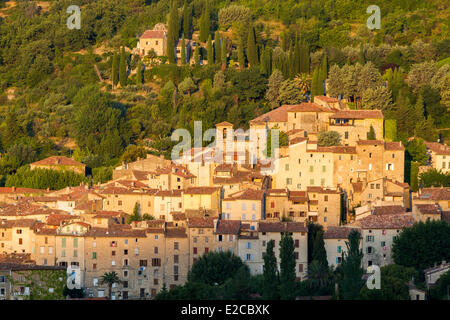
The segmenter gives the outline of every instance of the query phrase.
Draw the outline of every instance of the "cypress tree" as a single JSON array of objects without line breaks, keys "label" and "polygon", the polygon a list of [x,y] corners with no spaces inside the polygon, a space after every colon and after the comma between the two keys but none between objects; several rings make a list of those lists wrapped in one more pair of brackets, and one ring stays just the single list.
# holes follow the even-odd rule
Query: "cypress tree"
[{"label": "cypress tree", "polygon": [[207,45],[207,55],[208,65],[210,65],[214,64],[214,59],[213,48],[212,44],[211,35],[209,35]]},{"label": "cypress tree", "polygon": [[200,41],[203,42],[207,41],[208,37],[210,34],[210,21],[209,4],[208,0],[206,0],[205,5],[200,21]]},{"label": "cypress tree", "polygon": [[136,80],[138,86],[142,85],[143,81],[143,77],[142,62],[139,62],[137,67]]},{"label": "cypress tree", "polygon": [[313,260],[317,260],[322,266],[326,266],[328,269],[328,265],[327,254],[325,248],[324,240],[323,235],[324,234],[323,230],[321,230],[316,233],[313,246]]},{"label": "cypress tree", "polygon": [[325,53],[321,63],[321,78],[322,80],[326,80],[328,75],[328,61],[327,56]]},{"label": "cypress tree", "polygon": [[169,30],[167,40],[167,55],[169,63],[174,64],[175,62],[175,46],[174,42],[171,38],[173,37],[169,36],[170,32]]},{"label": "cypress tree", "polygon": [[251,66],[256,66],[259,64],[258,59],[258,54],[256,45],[255,40],[255,35],[253,25],[248,32],[247,47],[247,55],[248,61]]},{"label": "cypress tree", "polygon": [[223,69],[225,69],[227,65],[227,40],[226,38],[222,38],[221,53],[222,70]]},{"label": "cypress tree", "polygon": [[238,43],[237,50],[238,61],[240,70],[243,70],[245,67],[245,58],[243,45],[243,41],[241,38]]},{"label": "cypress tree", "polygon": [[112,72],[112,79],[113,87],[117,86],[117,85],[119,81],[119,58],[118,54],[115,53],[113,57]]},{"label": "cypress tree", "polygon": [[281,258],[280,267],[280,300],[291,300],[295,299],[295,289],[296,285],[295,282],[296,276],[295,267],[294,242],[291,236],[287,233],[283,233],[281,240],[280,251],[280,260]]},{"label": "cypress tree", "polygon": [[119,79],[121,87],[125,87],[127,83],[127,74],[126,53],[124,47],[122,47],[120,58],[119,69]]},{"label": "cypress tree", "polygon": [[178,15],[178,11],[174,1],[172,1],[170,10],[169,14],[168,33],[168,40],[170,39],[169,36],[170,34],[171,39],[175,44],[179,38],[180,28],[180,23]]},{"label": "cypress tree", "polygon": [[348,238],[348,242],[346,242],[347,249],[347,253],[343,255],[343,260],[341,264],[343,275],[342,279],[339,283],[339,294],[342,299],[347,300],[354,300],[358,298],[362,285],[363,285],[362,276],[364,272],[361,267],[361,263],[363,256],[362,250],[359,248],[360,238],[361,236],[359,232],[355,230],[350,232]]},{"label": "cypress tree", "polygon": [[200,51],[199,53],[200,48],[198,44],[196,44],[194,51],[194,60],[196,65],[199,65],[200,63]]},{"label": "cypress tree", "polygon": [[271,239],[267,244],[266,253],[264,257],[264,268],[263,275],[264,279],[263,286],[263,299],[268,300],[275,300],[279,299],[279,281],[276,258],[274,252],[274,247],[275,241]]},{"label": "cypress tree", "polygon": [[319,94],[320,91],[318,90],[319,86],[319,80],[320,82],[319,76],[319,72],[317,68],[315,68],[313,73],[311,87],[311,101],[314,101],[314,97],[321,94]]},{"label": "cypress tree", "polygon": [[301,73],[301,54],[300,45],[298,41],[296,41],[294,49],[294,56],[293,67],[295,74]]},{"label": "cypress tree", "polygon": [[183,12],[183,34],[186,39],[189,39],[190,37],[191,23],[191,19],[192,7],[191,6],[187,4],[187,0],[184,1]]},{"label": "cypress tree", "polygon": [[360,45],[360,49],[359,53],[358,62],[362,65],[364,65],[366,61],[365,58],[364,49],[363,51],[362,45]]},{"label": "cypress tree", "polygon": [[215,63],[219,64],[223,63],[221,61],[221,45],[219,31],[216,31],[214,37],[214,49]]},{"label": "cypress tree", "polygon": [[17,115],[15,111],[10,107],[7,114],[5,119],[6,125],[4,133],[2,139],[3,148],[6,149],[10,146],[13,145],[16,140],[21,137],[24,136],[24,132],[17,119]]},{"label": "cypress tree", "polygon": [[181,45],[181,63],[182,65],[186,64],[186,51],[185,38],[183,34]]},{"label": "cypress tree", "polygon": [[375,131],[372,125],[371,124],[369,131],[367,135],[367,140],[376,140],[376,136]]}]

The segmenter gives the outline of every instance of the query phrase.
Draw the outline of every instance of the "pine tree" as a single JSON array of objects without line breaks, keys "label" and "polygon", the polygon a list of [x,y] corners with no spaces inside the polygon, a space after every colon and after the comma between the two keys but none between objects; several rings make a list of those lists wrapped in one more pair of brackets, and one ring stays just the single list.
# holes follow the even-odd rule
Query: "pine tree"
[{"label": "pine tree", "polygon": [[192,7],[191,6],[187,4],[187,0],[184,1],[183,12],[183,34],[186,39],[189,39],[190,37],[191,23],[191,19]]},{"label": "pine tree", "polygon": [[137,86],[138,86],[142,85],[143,81],[143,77],[142,62],[139,62],[137,67],[136,76],[136,82]]},{"label": "pine tree", "polygon": [[281,258],[280,267],[280,300],[291,300],[295,299],[295,289],[296,285],[295,282],[296,276],[295,267],[294,242],[291,235],[287,233],[283,233],[281,240],[280,251],[280,260]]},{"label": "pine tree", "polygon": [[253,25],[248,32],[247,47],[247,56],[250,66],[256,66],[259,64],[258,59],[258,54],[256,45],[255,40],[255,35]]},{"label": "pine tree", "polygon": [[127,72],[126,53],[124,47],[122,47],[120,58],[119,69],[119,79],[121,87],[125,87],[127,84]]},{"label": "pine tree", "polygon": [[416,103],[414,107],[413,114],[413,119],[416,124],[421,122],[425,120],[424,117],[424,102],[423,98],[421,94],[419,94]]},{"label": "pine tree", "polygon": [[245,67],[245,58],[243,45],[243,41],[241,38],[238,43],[237,50],[238,61],[240,70],[243,70]]},{"label": "pine tree", "polygon": [[266,98],[270,103],[272,109],[273,109],[279,106],[278,98],[279,96],[279,92],[281,85],[284,80],[283,75],[278,69],[275,69],[272,74],[269,78],[268,85],[268,89],[266,92]]},{"label": "pine tree", "polygon": [[184,35],[183,35],[181,43],[181,63],[182,65],[186,64],[186,50],[185,39]]},{"label": "pine tree", "polygon": [[219,64],[223,63],[221,61],[221,47],[220,36],[219,31],[216,31],[214,37],[214,49],[215,63]]},{"label": "pine tree", "polygon": [[264,279],[263,294],[263,299],[268,300],[275,300],[279,299],[279,279],[277,266],[277,262],[274,251],[275,240],[270,240],[267,244],[266,253],[264,257],[264,268],[263,275]]},{"label": "pine tree", "polygon": [[113,87],[116,87],[119,81],[119,55],[115,53],[113,57],[112,72],[112,79]]},{"label": "pine tree", "polygon": [[227,63],[227,40],[226,38],[222,38],[221,53],[222,70],[226,69]]}]

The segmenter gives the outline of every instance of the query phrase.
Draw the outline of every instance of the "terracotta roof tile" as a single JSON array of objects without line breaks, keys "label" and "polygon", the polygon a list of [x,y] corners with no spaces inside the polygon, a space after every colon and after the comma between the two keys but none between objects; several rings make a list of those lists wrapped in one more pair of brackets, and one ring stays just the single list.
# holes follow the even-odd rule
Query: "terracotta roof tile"
[{"label": "terracotta roof tile", "polygon": [[241,225],[241,221],[237,220],[218,220],[218,223],[216,229],[215,234],[239,234],[240,229]]},{"label": "terracotta roof tile", "polygon": [[437,142],[425,142],[426,147],[430,150],[438,155],[450,155],[450,147],[444,144],[441,144]]},{"label": "terracotta roof tile", "polygon": [[214,218],[204,218],[190,217],[192,218],[188,218],[188,227],[191,228],[214,228]]},{"label": "terracotta roof tile", "polygon": [[404,207],[403,206],[395,205],[391,205],[389,206],[377,206],[373,208],[373,214],[376,215],[396,214],[405,214],[406,212]]},{"label": "terracotta roof tile", "polygon": [[300,222],[259,222],[259,231],[262,232],[307,232],[307,228],[304,223]]},{"label": "terracotta roof tile", "polygon": [[371,215],[366,217],[359,220],[362,229],[401,229],[404,227],[408,227],[413,226],[414,220],[411,214],[388,214],[384,215]]},{"label": "terracotta roof tile", "polygon": [[324,233],[324,239],[348,239],[348,237],[351,231],[355,230],[359,231],[359,229],[358,228],[350,227],[343,227],[329,226],[325,232]]},{"label": "terracotta roof tile", "polygon": [[432,214],[441,215],[441,212],[437,204],[415,204],[415,207],[423,214]]},{"label": "terracotta roof tile", "polygon": [[167,34],[167,32],[166,31],[156,30],[146,30],[141,36],[140,38],[143,39],[160,39],[164,38]]},{"label": "terracotta roof tile", "polygon": [[420,190],[419,191],[419,196],[414,199],[427,200],[431,200],[435,201],[444,200],[450,200],[450,188],[424,188]]}]

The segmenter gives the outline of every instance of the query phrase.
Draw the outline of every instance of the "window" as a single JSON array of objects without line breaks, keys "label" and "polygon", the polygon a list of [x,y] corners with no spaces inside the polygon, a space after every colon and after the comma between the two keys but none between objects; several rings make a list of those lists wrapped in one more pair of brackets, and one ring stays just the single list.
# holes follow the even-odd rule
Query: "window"
[{"label": "window", "polygon": [[313,166],[310,166],[309,168],[309,172],[313,172]]},{"label": "window", "polygon": [[111,262],[112,267],[113,266],[115,266],[115,261],[113,259]]},{"label": "window", "polygon": [[249,249],[251,249],[251,242],[247,242],[246,244],[246,248]]},{"label": "window", "polygon": [[241,207],[244,212],[246,209],[246,204],[244,203],[243,202]]},{"label": "window", "polygon": [[61,250],[61,257],[65,257],[66,255],[65,250]]},{"label": "window", "polygon": [[179,248],[179,242],[174,242],[174,250],[178,250]]},{"label": "window", "polygon": [[123,265],[126,266],[128,266],[128,259],[124,259],[123,261]]},{"label": "window", "polygon": [[118,203],[119,206],[122,206],[122,200],[119,200]]},{"label": "window", "polygon": [[159,258],[152,258],[152,265],[153,267],[158,266],[158,267],[161,266],[161,259]]},{"label": "window", "polygon": [[158,240],[158,235],[155,235],[154,238],[156,240]]},{"label": "window", "polygon": [[299,253],[298,252],[294,252],[295,258],[295,260],[298,260],[299,258]]},{"label": "window", "polygon": [[322,166],[322,172],[326,172],[326,166]]},{"label": "window", "polygon": [[340,264],[342,261],[342,257],[336,257],[336,264]]},{"label": "window", "polygon": [[61,244],[62,248],[65,248],[66,246],[66,238],[62,238],[61,240]]},{"label": "window", "polygon": [[18,244],[21,245],[23,244],[23,239],[21,238],[18,239]]},{"label": "window", "polygon": [[209,250],[209,249],[207,246],[205,249],[205,254],[208,254]]},{"label": "window", "polygon": [[93,270],[96,270],[97,268],[97,264],[93,264]]},{"label": "window", "polygon": [[366,242],[374,242],[374,236],[366,236]]},{"label": "window", "polygon": [[381,247],[385,247],[386,246],[386,242],[385,241],[381,241]]},{"label": "window", "polygon": [[324,201],[328,201],[328,195],[325,195],[324,197]]},{"label": "window", "polygon": [[348,139],[349,137],[349,133],[347,130],[345,133],[345,139]]},{"label": "window", "polygon": [[139,263],[140,267],[146,267],[147,265],[147,260],[140,260]]},{"label": "window", "polygon": [[197,247],[193,247],[193,254],[197,254]]},{"label": "window", "polygon": [[97,259],[97,254],[98,253],[94,252],[92,254],[92,259]]},{"label": "window", "polygon": [[295,241],[295,247],[298,248],[299,248],[299,241],[297,238]]},{"label": "window", "polygon": [[124,251],[124,255],[128,255],[128,249],[125,249]]},{"label": "window", "polygon": [[193,243],[197,243],[197,237],[193,237]]},{"label": "window", "polygon": [[376,184],[376,189],[380,189],[380,184]]},{"label": "window", "polygon": [[93,278],[93,284],[94,288],[96,286],[98,286],[98,278]]},{"label": "window", "polygon": [[293,184],[292,183],[292,178],[287,178],[286,180],[286,184],[289,185]]},{"label": "window", "polygon": [[256,209],[256,205],[254,202],[252,205],[252,211],[255,211]]},{"label": "window", "polygon": [[158,247],[154,247],[154,254],[158,254]]},{"label": "window", "polygon": [[303,264],[299,264],[299,272],[303,272]]},{"label": "window", "polygon": [[123,288],[128,288],[128,281],[123,281]]},{"label": "window", "polygon": [[368,254],[372,254],[373,252],[373,248],[369,246],[369,247],[366,248],[366,253]]},{"label": "window", "polygon": [[51,246],[49,247],[48,248],[48,252],[49,254],[53,254],[53,247]]},{"label": "window", "polygon": [[135,255],[139,255],[139,250],[140,249],[136,248],[135,247],[134,252]]},{"label": "window", "polygon": [[242,214],[242,220],[246,220],[246,214]]},{"label": "window", "polygon": [[256,215],[254,214],[252,214],[252,220],[256,220]]},{"label": "window", "polygon": [[179,263],[179,255],[174,255],[174,263]]},{"label": "window", "polygon": [[111,254],[113,256],[117,255],[116,254],[116,251],[112,251]]},{"label": "window", "polygon": [[76,250],[74,250],[73,256],[76,257],[78,257],[78,251]]},{"label": "window", "polygon": [[285,171],[289,171],[289,164],[285,164]]},{"label": "window", "polygon": [[40,254],[44,254],[45,252],[45,248],[46,247],[42,246],[40,248]]}]

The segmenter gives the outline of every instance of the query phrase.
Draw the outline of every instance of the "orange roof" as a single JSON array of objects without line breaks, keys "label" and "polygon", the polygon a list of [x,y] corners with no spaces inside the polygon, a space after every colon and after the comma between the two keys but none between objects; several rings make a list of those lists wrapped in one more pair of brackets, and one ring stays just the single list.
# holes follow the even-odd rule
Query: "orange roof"
[{"label": "orange roof", "polygon": [[293,106],[289,105],[284,105],[282,106],[277,108],[258,117],[250,121],[251,123],[256,122],[254,123],[261,122],[287,122],[287,117],[288,119],[287,113],[289,109]]},{"label": "orange roof", "polygon": [[314,96],[314,99],[318,99],[328,103],[335,103],[340,101],[336,98],[325,96]]},{"label": "orange roof", "polygon": [[333,111],[331,111],[315,103],[301,103],[297,105],[292,105],[287,112],[328,112],[333,113]]},{"label": "orange roof", "polygon": [[400,229],[404,227],[408,227],[413,226],[414,220],[411,214],[387,214],[383,215],[371,215],[366,217],[359,220],[362,229]]},{"label": "orange roof", "polygon": [[161,39],[165,37],[167,33],[166,31],[154,30],[147,30],[141,35],[140,39]]},{"label": "orange roof", "polygon": [[221,123],[216,124],[216,127],[223,126],[232,126],[234,125],[229,122],[225,121],[223,122],[219,122]]},{"label": "orange roof", "polygon": [[307,228],[303,222],[259,222],[259,231],[262,232],[307,232]]},{"label": "orange roof", "polygon": [[403,150],[405,149],[401,142],[385,142],[385,150]]},{"label": "orange roof", "polygon": [[0,187],[0,193],[13,193],[17,194],[28,193],[45,193],[49,192],[47,190],[39,189],[28,188],[14,187]]},{"label": "orange roof", "polygon": [[441,144],[437,142],[425,142],[426,147],[433,152],[439,155],[450,155],[450,147],[444,144]]},{"label": "orange roof", "polygon": [[84,164],[64,156],[52,156],[36,162],[30,164],[33,165],[52,165],[71,166],[85,166]]},{"label": "orange roof", "polygon": [[184,193],[187,194],[211,194],[219,190],[221,188],[217,187],[189,187],[191,188],[187,188]]}]

